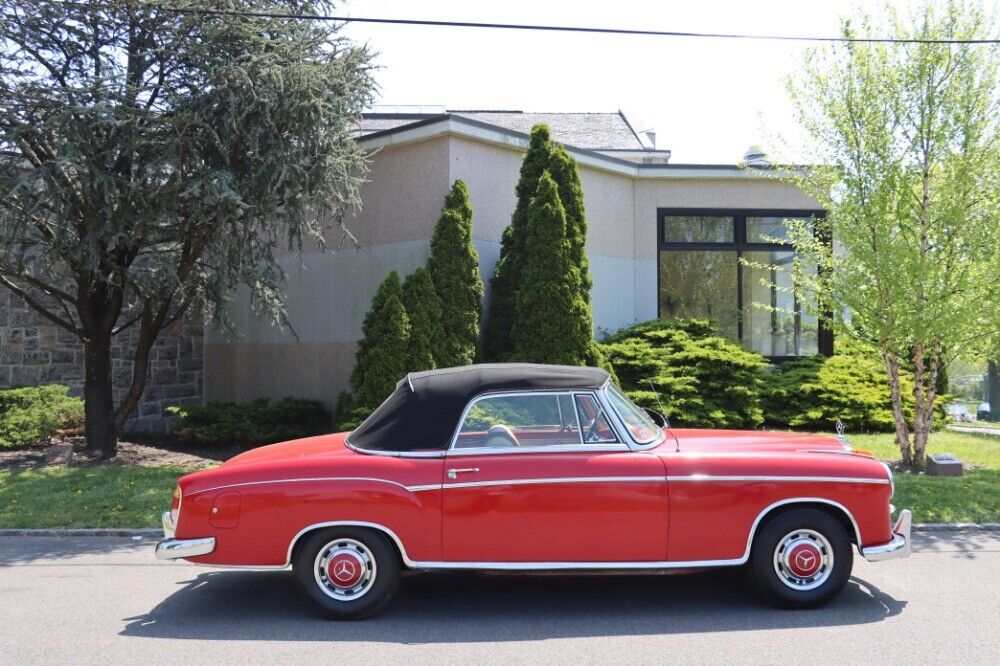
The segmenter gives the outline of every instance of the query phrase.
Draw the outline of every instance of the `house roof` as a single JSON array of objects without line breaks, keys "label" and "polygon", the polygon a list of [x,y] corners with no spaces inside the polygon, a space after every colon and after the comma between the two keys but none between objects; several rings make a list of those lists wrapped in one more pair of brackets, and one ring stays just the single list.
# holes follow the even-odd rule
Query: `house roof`
[{"label": "house roof", "polygon": [[[372,150],[424,140],[430,137],[449,134],[521,150],[528,148],[530,127],[539,122],[566,119],[566,124],[557,127],[550,124],[553,137],[562,142],[567,135],[574,136],[578,143],[593,137],[606,135],[595,130],[602,125],[605,130],[618,132],[616,140],[626,141],[623,126],[630,132],[635,142],[642,143],[622,114],[546,113],[530,113],[499,111],[447,111],[440,107],[432,110],[422,106],[419,112],[365,113],[357,130],[357,138],[366,148]],[[773,177],[773,172],[804,168],[809,165],[773,165],[763,166],[740,164],[675,164],[669,162],[670,151],[634,146],[627,148],[589,147],[566,142],[566,147],[578,162],[594,168],[639,178],[702,179],[710,178],[759,180]],[[604,116],[599,120],[580,120],[585,116]],[[511,127],[516,122],[524,126],[524,130]],[[624,124],[612,129],[620,121]]]},{"label": "house roof", "polygon": [[548,124],[553,140],[575,147],[593,150],[645,151],[652,147],[638,135],[622,112],[528,112],[513,110],[464,110],[458,109],[435,113],[366,113],[363,117],[360,132],[362,136],[445,115],[463,117],[519,133],[529,134],[532,127],[538,124]]}]

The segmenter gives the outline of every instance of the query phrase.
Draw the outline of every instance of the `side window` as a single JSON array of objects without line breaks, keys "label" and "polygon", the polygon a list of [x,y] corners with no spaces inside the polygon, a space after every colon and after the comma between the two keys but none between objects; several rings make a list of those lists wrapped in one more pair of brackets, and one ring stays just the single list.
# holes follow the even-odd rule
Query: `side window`
[{"label": "side window", "polygon": [[540,393],[479,398],[469,410],[459,432],[455,448],[503,448],[563,445],[581,445],[581,432],[572,396],[565,394],[548,394]]},{"label": "side window", "polygon": [[617,442],[617,438],[614,433],[602,408],[592,395],[586,394],[577,394],[575,398],[580,420],[582,436],[585,443],[600,443]]}]

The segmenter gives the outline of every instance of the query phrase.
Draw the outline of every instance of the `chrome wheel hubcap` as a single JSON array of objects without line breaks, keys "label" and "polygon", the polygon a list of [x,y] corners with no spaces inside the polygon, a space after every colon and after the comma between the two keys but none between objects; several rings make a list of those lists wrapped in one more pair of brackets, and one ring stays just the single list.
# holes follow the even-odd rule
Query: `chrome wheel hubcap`
[{"label": "chrome wheel hubcap", "polygon": [[813,530],[803,529],[788,533],[779,541],[774,554],[774,570],[783,584],[793,589],[803,591],[814,589],[822,585],[832,574],[834,562],[833,550],[828,540],[821,534]]},{"label": "chrome wheel hubcap", "polygon": [[354,539],[341,538],[330,541],[321,548],[314,562],[314,577],[321,590],[330,597],[340,601],[350,601],[361,597],[370,590],[375,581],[377,570],[374,556],[366,545]]}]

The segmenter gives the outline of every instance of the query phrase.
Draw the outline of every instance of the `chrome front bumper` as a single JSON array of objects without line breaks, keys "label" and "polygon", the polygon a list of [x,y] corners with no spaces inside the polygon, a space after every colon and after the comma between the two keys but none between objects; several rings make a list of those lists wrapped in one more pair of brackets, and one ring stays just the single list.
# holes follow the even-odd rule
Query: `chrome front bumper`
[{"label": "chrome front bumper", "polygon": [[190,539],[174,539],[175,529],[170,511],[166,511],[162,516],[162,521],[165,539],[157,543],[155,553],[156,559],[169,560],[205,555],[215,551],[215,537],[209,537]]},{"label": "chrome front bumper", "polygon": [[861,548],[860,552],[866,560],[875,562],[898,558],[903,558],[911,556],[911,535],[912,515],[909,510],[903,509],[893,528],[893,539],[885,544]]}]

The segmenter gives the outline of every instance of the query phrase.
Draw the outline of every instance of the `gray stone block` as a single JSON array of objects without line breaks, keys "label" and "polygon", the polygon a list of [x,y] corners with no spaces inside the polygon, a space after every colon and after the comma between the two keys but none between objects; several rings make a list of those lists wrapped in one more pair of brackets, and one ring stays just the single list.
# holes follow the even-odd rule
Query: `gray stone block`
[{"label": "gray stone block", "polygon": [[961,462],[949,453],[941,453],[927,456],[927,474],[933,476],[962,476],[963,472],[963,467]]}]

